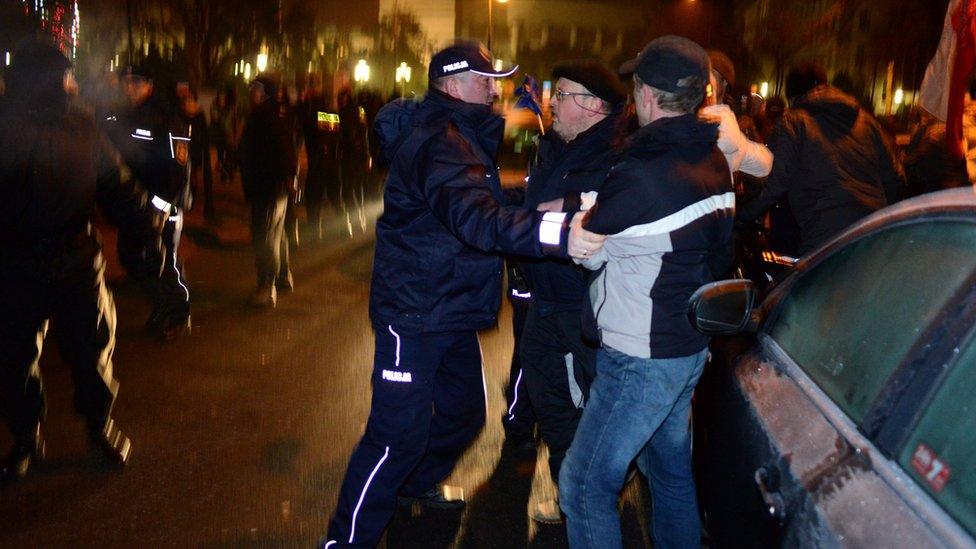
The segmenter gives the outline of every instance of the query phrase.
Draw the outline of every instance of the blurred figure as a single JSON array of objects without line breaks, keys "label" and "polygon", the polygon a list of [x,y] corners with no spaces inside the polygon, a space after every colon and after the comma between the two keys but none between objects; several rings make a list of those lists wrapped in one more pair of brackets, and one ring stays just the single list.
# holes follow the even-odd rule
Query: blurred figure
[{"label": "blurred figure", "polygon": [[752,140],[743,133],[736,116],[726,101],[728,91],[734,84],[735,78],[734,67],[728,56],[718,50],[711,50],[708,55],[710,64],[709,81],[712,92],[710,97],[706,97],[706,105],[701,112],[707,119],[720,123],[718,146],[725,156],[732,173],[739,172],[756,177],[764,177],[769,174],[773,164],[773,156],[765,146]]},{"label": "blurred figure", "polygon": [[961,159],[949,154],[946,144],[946,124],[922,109],[916,109],[917,120],[912,124],[910,141],[905,150],[903,165],[906,178],[906,197],[967,185],[966,168]]},{"label": "blurred figure", "polygon": [[321,212],[324,204],[334,207],[338,205],[339,171],[339,133],[340,119],[339,114],[332,109],[318,82],[307,88],[304,100],[298,110],[308,163],[304,200],[308,222],[317,238],[322,237]]},{"label": "blurred figure", "polygon": [[859,106],[854,98],[827,84],[824,70],[816,64],[806,64],[791,70],[787,76],[786,89],[791,107],[772,134],[770,148],[775,156],[773,170],[759,196],[739,208],[736,218],[747,221],[756,220],[783,196],[787,197],[800,229],[799,254],[808,253],[862,217],[900,199],[904,192],[904,178],[887,136],[873,117]]},{"label": "blurred figure", "polygon": [[251,297],[252,305],[260,307],[275,307],[279,290],[287,292],[293,290],[293,280],[287,264],[288,240],[285,230],[285,217],[291,190],[294,184],[297,163],[295,145],[291,127],[278,102],[277,83],[270,76],[259,76],[249,85],[252,108],[246,119],[238,150],[242,181],[245,197],[251,205],[251,229],[257,275],[257,288]]},{"label": "blurred figure", "polygon": [[50,325],[62,359],[70,365],[75,388],[74,407],[86,420],[89,439],[111,462],[121,465],[127,461],[132,446],[110,417],[118,387],[112,365],[115,329],[115,306],[104,279],[105,266],[98,235],[92,224],[96,202],[109,219],[129,234],[151,241],[158,240],[156,217],[141,196],[123,188],[113,152],[89,114],[69,105],[68,96],[75,85],[69,60],[52,44],[34,39],[19,46],[8,71],[8,93],[0,101],[0,176],[5,196],[0,205],[0,349],[0,413],[13,435],[14,447],[0,465],[0,484],[24,477],[33,460],[43,457],[42,423],[45,407],[39,363],[43,344]]},{"label": "blurred figure", "polygon": [[786,107],[786,103],[779,95],[771,98],[766,102],[764,122],[760,125],[760,133],[762,142],[768,143],[770,137],[774,127],[779,123],[785,113]]},{"label": "blurred figure", "polygon": [[107,131],[137,183],[149,193],[153,205],[168,217],[163,232],[163,254],[138,238],[120,231],[118,242],[119,257],[129,274],[153,292],[154,306],[146,327],[149,332],[164,339],[171,339],[190,327],[190,296],[178,251],[184,221],[183,210],[192,206],[190,183],[191,172],[189,129],[178,114],[170,109],[156,91],[152,77],[143,66],[129,66],[123,72],[122,79],[128,107],[107,121]]},{"label": "blurred figure", "polygon": [[238,120],[235,94],[233,88],[229,87],[219,92],[210,107],[210,141],[216,152],[218,170],[221,181],[228,182],[232,180],[238,129]]},{"label": "blurred figure", "polygon": [[[301,191],[297,175],[300,167],[298,162],[296,149],[296,158],[295,175],[288,189],[289,197],[286,210],[285,223],[285,231],[287,239],[297,248],[300,244],[300,239],[298,228],[297,206],[301,195]],[[300,136],[297,115],[293,108],[289,91],[286,85],[282,84],[279,88],[277,94],[277,99],[279,107],[279,117],[286,126],[286,131],[290,136],[290,141],[296,148]],[[280,250],[281,263],[280,272],[285,273],[290,273],[290,254],[287,246]],[[284,285],[285,291],[291,291],[291,283]]]},{"label": "blurred figure", "polygon": [[214,220],[215,212],[213,200],[213,188],[212,173],[210,161],[210,133],[206,118],[199,105],[197,92],[193,87],[188,87],[182,99],[181,112],[184,122],[189,127],[190,143],[189,149],[191,166],[191,191],[195,197],[199,190],[203,188],[204,215],[207,220]]},{"label": "blurred figure", "polygon": [[354,195],[362,188],[369,165],[365,111],[361,112],[348,88],[343,88],[339,93],[337,98],[338,112],[340,120],[339,131],[339,147],[341,174],[341,186],[339,192],[340,200],[349,198],[343,195],[350,194]]}]

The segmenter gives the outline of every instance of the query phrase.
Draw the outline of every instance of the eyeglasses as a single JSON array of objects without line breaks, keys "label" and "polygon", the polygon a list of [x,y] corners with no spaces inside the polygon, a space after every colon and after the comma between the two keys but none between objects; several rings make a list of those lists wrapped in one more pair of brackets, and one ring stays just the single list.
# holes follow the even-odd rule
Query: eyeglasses
[{"label": "eyeglasses", "polygon": [[566,92],[558,88],[555,93],[557,101],[561,101],[568,97],[582,96],[583,97],[595,97],[595,95],[590,93],[574,92]]}]

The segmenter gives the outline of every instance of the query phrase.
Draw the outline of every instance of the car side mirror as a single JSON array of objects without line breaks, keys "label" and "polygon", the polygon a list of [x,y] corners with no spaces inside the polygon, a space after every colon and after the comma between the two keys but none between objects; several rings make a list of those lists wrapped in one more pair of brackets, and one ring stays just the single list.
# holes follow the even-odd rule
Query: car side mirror
[{"label": "car side mirror", "polygon": [[753,308],[756,296],[756,291],[753,281],[746,279],[735,279],[718,281],[702,286],[689,299],[688,316],[693,326],[700,332],[707,335],[731,335],[747,331],[755,331],[759,323],[753,316]]}]

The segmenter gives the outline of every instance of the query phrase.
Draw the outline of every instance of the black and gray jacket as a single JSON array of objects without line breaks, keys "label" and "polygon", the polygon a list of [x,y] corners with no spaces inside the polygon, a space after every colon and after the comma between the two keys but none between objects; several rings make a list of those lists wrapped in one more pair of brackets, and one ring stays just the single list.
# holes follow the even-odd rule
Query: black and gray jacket
[{"label": "black and gray jacket", "polygon": [[692,355],[705,347],[709,339],[692,328],[686,314],[688,300],[694,291],[727,270],[732,261],[731,236],[734,212],[734,195],[730,173],[725,157],[716,146],[718,126],[698,119],[694,113],[677,117],[660,119],[641,128],[631,139],[620,160],[613,168],[584,224],[587,230],[609,236],[600,252],[583,263],[592,270],[600,269],[590,285],[590,298],[602,343],[628,355],[645,358],[671,358]]}]

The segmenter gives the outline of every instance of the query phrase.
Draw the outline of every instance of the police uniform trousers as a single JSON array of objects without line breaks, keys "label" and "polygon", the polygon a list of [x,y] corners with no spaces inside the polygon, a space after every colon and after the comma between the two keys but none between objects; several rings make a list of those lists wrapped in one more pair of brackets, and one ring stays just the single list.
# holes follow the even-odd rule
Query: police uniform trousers
[{"label": "police uniform trousers", "polygon": [[333,158],[330,162],[325,155],[313,153],[309,160],[309,164],[305,187],[305,194],[304,198],[308,222],[313,223],[319,223],[323,202],[326,201],[334,207],[339,207],[339,176],[338,161]]},{"label": "police uniform trousers", "polygon": [[189,290],[178,253],[183,225],[183,214],[182,209],[174,207],[163,227],[161,235],[162,249],[156,249],[155,242],[134,238],[119,231],[117,246],[120,261],[130,275],[152,294],[153,306],[150,322],[160,324],[184,322],[189,314]]},{"label": "police uniform trousers", "polygon": [[354,450],[341,488],[335,513],[329,525],[327,547],[375,547],[395,511],[397,495],[414,497],[425,494],[449,475],[459,457],[480,431],[485,421],[486,399],[479,341],[475,331],[412,334],[402,333],[392,326],[375,327],[375,352],[372,376],[372,404],[364,435]]},{"label": "police uniform trousers", "polygon": [[289,267],[289,246],[285,226],[289,197],[288,192],[280,192],[267,196],[259,196],[254,198],[251,205],[251,233],[254,252],[258,287],[273,286],[279,278],[286,278]]},{"label": "police uniform trousers", "polygon": [[530,398],[526,387],[524,371],[520,358],[520,343],[531,298],[514,295],[509,295],[509,301],[512,307],[512,320],[514,343],[509,379],[505,390],[506,402],[506,409],[502,419],[507,439],[511,439],[525,441],[534,439],[534,433],[536,417],[531,405]]},{"label": "police uniform trousers", "polygon": [[[557,312],[544,316],[540,315],[537,303],[533,302],[529,307],[520,343],[520,358],[524,373],[524,379],[538,423],[540,433],[550,451],[549,464],[551,476],[556,480],[566,452],[571,444],[582,414],[582,407],[588,397],[590,385],[595,376],[596,349],[587,345],[582,339],[580,311]],[[566,354],[572,354],[573,376],[582,394],[583,403],[574,400],[570,387],[570,381],[566,360]]]},{"label": "police uniform trousers", "polygon": [[44,414],[44,402],[39,362],[43,344],[49,327],[63,359],[70,366],[75,388],[74,403],[76,410],[87,419],[89,430],[100,432],[108,420],[118,385],[113,376],[112,357],[115,341],[115,308],[112,296],[104,282],[104,262],[97,239],[90,228],[73,237],[56,242],[50,241],[28,245],[4,245],[0,253],[0,348],[4,349],[0,357],[0,411],[17,443],[28,445],[34,436],[34,427]]}]

